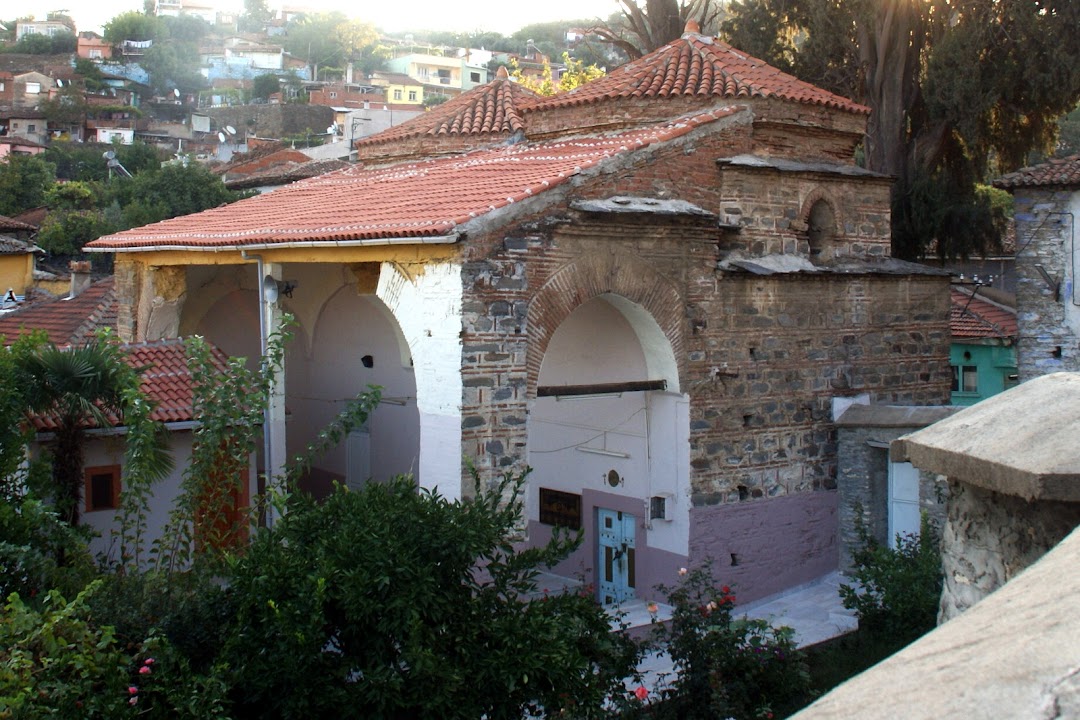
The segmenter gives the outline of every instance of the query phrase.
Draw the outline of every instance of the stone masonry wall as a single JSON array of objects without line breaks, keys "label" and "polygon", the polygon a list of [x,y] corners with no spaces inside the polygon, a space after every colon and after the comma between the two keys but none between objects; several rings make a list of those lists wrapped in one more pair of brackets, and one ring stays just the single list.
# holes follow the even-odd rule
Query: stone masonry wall
[{"label": "stone masonry wall", "polygon": [[[842,427],[838,429],[838,452],[839,462],[837,482],[839,490],[839,509],[840,569],[850,569],[852,551],[862,545],[855,526],[859,520],[877,542],[884,545],[888,542],[888,448],[869,445],[887,444],[905,434],[921,428],[914,427]],[[919,505],[935,527],[942,529],[945,521],[945,503],[947,496],[947,486],[940,475],[920,471]]]},{"label": "stone masonry wall", "polygon": [[939,624],[959,614],[1001,586],[1045,554],[1080,524],[1080,503],[1049,501],[1027,501],[1020,498],[982,489],[950,478],[948,514],[942,541],[942,561],[945,580],[939,613]]},{"label": "stone masonry wall", "polygon": [[688,343],[688,384],[691,388],[691,462],[695,505],[738,501],[836,487],[836,430],[831,421],[831,397],[869,393],[873,402],[908,404],[942,404],[947,402],[951,374],[948,364],[947,279],[932,277],[813,276],[725,276],[717,277],[715,291],[691,297],[692,316],[704,318],[705,324]]},{"label": "stone masonry wall", "polygon": [[[1080,309],[1073,305],[1073,261],[1076,215],[1080,210],[1080,192],[1037,188],[1019,188],[1014,193],[1017,244],[1019,248],[1016,261],[1018,322],[1019,334],[1017,346],[1018,370],[1021,381],[1052,372],[1080,370],[1080,347],[1077,342],[1080,331]],[[1059,282],[1058,295],[1038,270],[1039,265],[1053,281]]]}]

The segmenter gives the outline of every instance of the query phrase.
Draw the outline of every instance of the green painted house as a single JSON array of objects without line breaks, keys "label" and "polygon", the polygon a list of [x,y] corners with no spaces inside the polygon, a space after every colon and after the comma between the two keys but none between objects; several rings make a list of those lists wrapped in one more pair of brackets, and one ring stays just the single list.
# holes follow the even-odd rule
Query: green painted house
[{"label": "green painted house", "polygon": [[1016,342],[1018,332],[1015,308],[1005,295],[977,286],[953,285],[951,289],[951,308],[950,325],[952,337],[950,360],[953,372],[951,400],[954,405],[971,405],[1017,384],[1017,365]]}]

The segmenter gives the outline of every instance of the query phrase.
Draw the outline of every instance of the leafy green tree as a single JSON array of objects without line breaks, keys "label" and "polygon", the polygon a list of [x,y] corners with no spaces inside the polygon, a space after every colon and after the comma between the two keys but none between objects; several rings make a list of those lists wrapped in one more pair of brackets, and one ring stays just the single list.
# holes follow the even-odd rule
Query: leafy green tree
[{"label": "leafy green tree", "polygon": [[205,86],[205,80],[199,72],[199,58],[197,44],[190,42],[171,41],[163,43],[159,42],[148,48],[143,55],[140,63],[150,76],[150,86],[156,95],[168,95],[175,88],[185,93],[194,92]]},{"label": "leafy green tree", "polygon": [[[739,0],[731,5],[732,18],[723,26],[727,38],[735,45],[806,80],[868,105],[872,109],[863,150],[867,168],[895,177],[892,205],[894,255],[907,258],[920,257],[935,240],[940,251],[962,254],[983,249],[989,239],[983,232],[967,233],[972,217],[983,214],[974,187],[988,176],[1020,167],[1031,149],[1048,148],[1055,134],[1057,118],[1075,106],[1080,92],[1080,4],[1066,0],[1031,3],[1024,0],[966,0],[957,4],[942,0],[860,0],[838,4],[824,0]],[[919,198],[930,198],[942,187],[950,190],[928,215]]]},{"label": "leafy green tree", "polygon": [[45,205],[45,194],[55,181],[55,167],[39,156],[10,155],[5,162],[0,163],[0,215],[11,216],[23,211]]},{"label": "leafy green tree", "polygon": [[91,241],[118,230],[102,211],[94,209],[85,210],[67,210],[49,213],[46,218],[36,239],[37,243],[52,256],[77,256],[82,254],[82,248]]},{"label": "leafy green tree", "polygon": [[201,17],[187,14],[182,14],[177,16],[163,16],[159,19],[164,25],[169,40],[183,42],[196,43],[203,39],[213,28]]},{"label": "leafy green tree", "polygon": [[51,416],[56,424],[55,437],[51,445],[52,487],[53,498],[60,517],[71,526],[77,526],[83,482],[83,452],[86,429],[89,423],[103,428],[112,424],[110,417],[123,417],[125,388],[137,387],[137,373],[122,360],[118,344],[100,339],[92,339],[77,347],[64,349],[48,342],[33,352],[20,357],[18,376],[27,393],[27,414]]},{"label": "leafy green tree", "polygon": [[548,547],[515,552],[510,539],[519,517],[521,478],[508,478],[486,490],[480,482],[476,498],[455,503],[417,488],[411,479],[403,478],[384,484],[370,483],[359,493],[340,488],[320,505],[307,497],[294,497],[284,518],[259,534],[235,565],[231,585],[236,604],[236,623],[226,642],[222,659],[236,670],[233,697],[237,718],[302,718],[340,715],[343,708],[360,708],[373,717],[516,718],[530,715],[598,717],[605,713],[604,702],[632,671],[635,653],[630,641],[611,631],[605,612],[591,597],[575,594],[537,597],[536,570],[560,559],[580,542],[560,535]]},{"label": "leafy green tree", "polygon": [[244,10],[239,19],[240,30],[251,32],[261,32],[267,22],[273,18],[273,12],[270,8],[265,0],[244,0]]},{"label": "leafy green tree", "polygon": [[105,86],[104,79],[104,75],[99,66],[91,60],[85,58],[77,57],[75,60],[75,72],[82,78],[86,89],[90,91],[101,91]]},{"label": "leafy green tree", "polygon": [[62,32],[51,36],[36,34],[25,35],[14,46],[14,51],[18,53],[33,54],[57,54],[74,52],[77,45],[76,35],[69,32]]},{"label": "leafy green tree", "polygon": [[623,52],[631,59],[636,59],[680,37],[688,20],[693,19],[706,31],[713,27],[723,12],[723,5],[715,0],[644,0],[644,6],[637,0],[618,0],[620,12],[607,21],[586,26],[596,36]]},{"label": "leafy green tree", "polygon": [[82,125],[87,117],[88,107],[84,90],[74,85],[67,85],[59,90],[56,95],[40,102],[39,108],[49,122],[58,125]]},{"label": "leafy green tree", "polygon": [[129,11],[116,16],[104,25],[103,38],[113,46],[119,46],[126,40],[136,41],[159,40],[167,36],[167,29],[161,20],[155,16],[134,11]]},{"label": "leafy green tree", "polygon": [[342,12],[308,14],[291,25],[285,43],[285,49],[296,57],[305,59],[312,71],[312,77],[318,76],[320,66],[329,63],[342,67],[348,61],[358,62],[369,60],[378,47],[378,34],[373,25],[349,19]]},{"label": "leafy green tree", "polygon": [[124,227],[135,227],[182,215],[197,212],[241,199],[248,195],[228,190],[219,177],[200,164],[171,163],[155,170],[151,169],[137,174],[131,179],[115,178],[111,184],[112,195],[122,207]]},{"label": "leafy green tree", "polygon": [[252,93],[254,98],[266,100],[270,95],[280,91],[280,82],[277,75],[267,73],[262,75],[257,76],[254,80]]}]

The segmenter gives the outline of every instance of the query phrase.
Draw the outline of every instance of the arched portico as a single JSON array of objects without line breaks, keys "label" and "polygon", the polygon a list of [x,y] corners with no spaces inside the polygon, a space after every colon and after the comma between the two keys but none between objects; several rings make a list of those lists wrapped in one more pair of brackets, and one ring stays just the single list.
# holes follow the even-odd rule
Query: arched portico
[{"label": "arched portico", "polygon": [[555,572],[592,579],[602,602],[622,602],[636,598],[652,599],[655,584],[672,581],[678,568],[686,564],[689,534],[689,399],[681,390],[676,356],[666,334],[647,309],[621,295],[605,292],[580,304],[560,323],[550,337],[537,374],[536,397],[531,404],[528,425],[528,462],[532,469],[527,505],[531,542],[545,543],[555,524],[583,529],[586,543]]}]

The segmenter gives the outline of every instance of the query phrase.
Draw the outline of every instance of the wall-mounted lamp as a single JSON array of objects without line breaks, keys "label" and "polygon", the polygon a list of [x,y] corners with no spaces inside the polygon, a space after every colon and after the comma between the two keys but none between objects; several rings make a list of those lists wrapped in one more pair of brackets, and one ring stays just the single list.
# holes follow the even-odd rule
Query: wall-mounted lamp
[{"label": "wall-mounted lamp", "polygon": [[575,450],[586,453],[627,459],[631,456],[627,453],[603,449],[581,446],[577,446]]},{"label": "wall-mounted lamp", "polygon": [[293,292],[298,286],[298,282],[294,280],[277,280],[270,275],[266,275],[263,280],[262,287],[263,301],[270,303],[276,302],[282,294],[291,299]]}]

